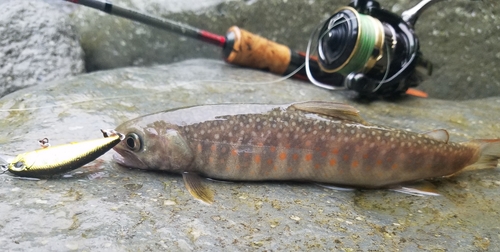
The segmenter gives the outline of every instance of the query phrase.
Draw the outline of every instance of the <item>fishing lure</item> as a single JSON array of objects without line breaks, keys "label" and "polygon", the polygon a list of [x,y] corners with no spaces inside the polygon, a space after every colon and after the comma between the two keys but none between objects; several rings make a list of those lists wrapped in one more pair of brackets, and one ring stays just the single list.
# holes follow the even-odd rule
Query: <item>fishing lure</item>
[{"label": "fishing lure", "polygon": [[100,130],[103,134],[104,138],[55,146],[51,147],[47,147],[48,143],[48,139],[44,139],[40,140],[42,149],[24,153],[17,156],[12,162],[2,165],[2,170],[10,172],[23,177],[33,177],[48,176],[67,172],[80,167],[94,160],[108,151],[120,142],[125,136],[113,130]]}]

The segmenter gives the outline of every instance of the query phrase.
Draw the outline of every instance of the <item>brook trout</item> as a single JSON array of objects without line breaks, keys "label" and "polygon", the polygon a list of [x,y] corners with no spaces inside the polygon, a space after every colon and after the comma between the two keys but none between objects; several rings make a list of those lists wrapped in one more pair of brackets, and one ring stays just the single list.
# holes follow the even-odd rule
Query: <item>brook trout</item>
[{"label": "brook trout", "polygon": [[500,156],[500,140],[478,140],[462,143],[448,143],[448,133],[444,130],[438,130],[423,134],[368,124],[359,115],[358,110],[348,105],[328,102],[306,102],[284,105],[234,104],[208,105],[176,109],[144,116],[123,123],[115,130],[125,134],[125,140],[114,147],[118,154],[115,158],[116,162],[127,167],[168,171],[182,174],[187,188],[193,196],[207,202],[212,202],[213,194],[200,183],[200,176],[222,180],[250,181],[281,180],[306,181],[361,188],[385,188],[407,182],[453,174],[470,165],[481,167],[496,167]]}]

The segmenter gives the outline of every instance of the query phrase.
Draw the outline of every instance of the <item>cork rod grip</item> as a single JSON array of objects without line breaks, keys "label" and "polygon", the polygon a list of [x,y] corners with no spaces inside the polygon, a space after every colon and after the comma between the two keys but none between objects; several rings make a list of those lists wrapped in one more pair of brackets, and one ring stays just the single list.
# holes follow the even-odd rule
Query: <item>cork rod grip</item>
[{"label": "cork rod grip", "polygon": [[291,57],[291,52],[288,47],[268,40],[245,30],[241,29],[236,26],[233,26],[228,30],[228,34],[233,33],[234,37],[234,43],[231,51],[226,58],[226,61],[233,64],[258,69],[269,71],[273,73],[281,75],[285,73],[290,63]]}]

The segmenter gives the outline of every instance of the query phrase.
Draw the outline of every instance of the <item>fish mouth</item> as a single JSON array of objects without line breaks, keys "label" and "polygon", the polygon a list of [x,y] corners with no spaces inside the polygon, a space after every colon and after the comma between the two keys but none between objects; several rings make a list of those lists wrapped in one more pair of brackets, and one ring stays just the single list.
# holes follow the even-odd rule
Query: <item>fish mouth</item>
[{"label": "fish mouth", "polygon": [[120,149],[115,149],[116,153],[113,156],[113,160],[118,164],[125,167],[131,168],[144,169],[148,169],[148,166],[142,161],[133,153],[126,150]]}]

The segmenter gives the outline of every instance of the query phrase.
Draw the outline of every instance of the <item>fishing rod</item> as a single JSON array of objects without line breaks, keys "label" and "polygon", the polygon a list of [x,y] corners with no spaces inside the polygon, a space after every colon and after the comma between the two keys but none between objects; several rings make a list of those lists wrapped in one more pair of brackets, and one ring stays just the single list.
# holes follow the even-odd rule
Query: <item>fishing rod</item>
[{"label": "fishing rod", "polygon": [[415,76],[417,66],[424,66],[430,76],[431,65],[421,57],[418,40],[414,33],[413,27],[420,14],[432,4],[443,0],[424,0],[400,16],[381,8],[377,1],[353,0],[348,6],[341,8],[324,23],[317,37],[317,56],[308,53],[309,47],[306,53],[296,52],[286,46],[274,42],[235,26],[230,27],[225,36],[219,35],[172,20],[156,17],[98,0],[63,0],[99,10],[109,14],[118,16],[209,43],[222,48],[222,53],[226,62],[246,67],[268,71],[280,75],[288,75],[293,73],[296,78],[310,80],[314,85],[332,90],[354,90],[363,95],[388,97],[403,94],[411,87],[417,86],[419,82]]},{"label": "fishing rod", "polygon": [[[237,65],[267,71],[281,75],[288,75],[302,67],[305,61],[304,54],[292,51],[289,47],[271,41],[235,26],[230,27],[226,35],[224,36],[200,29],[169,19],[161,18],[138,12],[134,10],[118,6],[108,2],[104,2],[97,0],[63,0],[82,5],[102,11],[109,14],[118,16],[188,37],[212,44],[222,48],[223,56],[226,62]],[[315,77],[319,78],[323,81],[330,83],[336,83],[342,80],[342,76],[338,76],[322,73],[316,61],[311,64],[311,70]],[[308,79],[303,68],[295,74],[295,77],[302,79]]]}]

